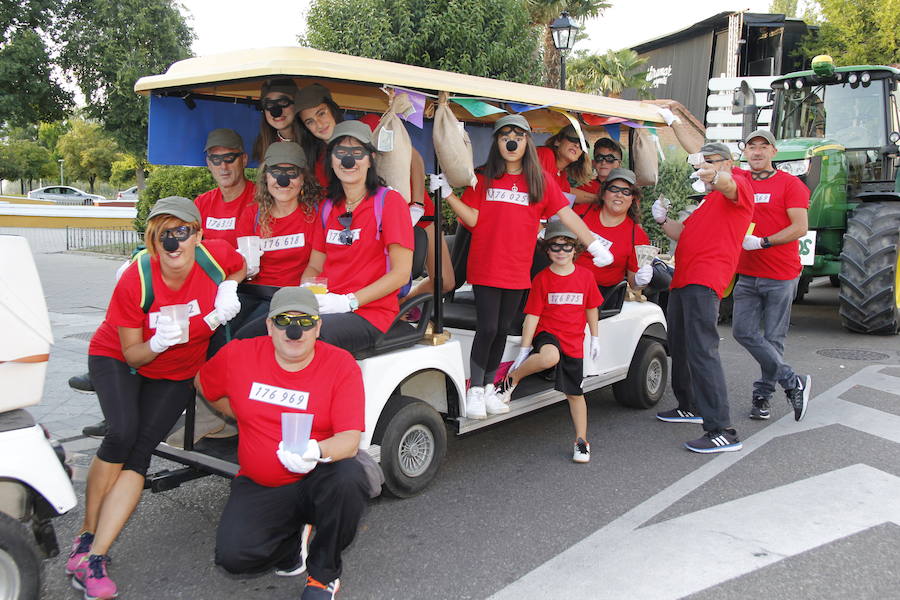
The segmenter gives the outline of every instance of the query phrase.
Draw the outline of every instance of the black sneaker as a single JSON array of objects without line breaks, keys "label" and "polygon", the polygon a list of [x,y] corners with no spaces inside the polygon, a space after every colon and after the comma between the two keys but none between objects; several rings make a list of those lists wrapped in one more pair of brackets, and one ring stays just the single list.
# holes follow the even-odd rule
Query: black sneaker
[{"label": "black sneaker", "polygon": [[308,556],[309,544],[312,528],[312,524],[307,524],[302,527],[300,539],[299,552],[294,564],[284,567],[276,567],[274,572],[276,576],[287,577],[291,577],[299,575],[306,571],[306,563]]},{"label": "black sneaker", "polygon": [[68,385],[74,390],[81,393],[92,394],[95,392],[89,373],[85,373],[80,375],[76,375],[69,378]]},{"label": "black sneaker", "polygon": [[794,410],[795,421],[802,420],[806,412],[811,391],[811,375],[798,376],[796,387],[784,391],[790,404]]},{"label": "black sneaker", "polygon": [[770,417],[770,410],[768,398],[761,396],[753,396],[752,401],[752,407],[749,416],[751,419],[760,420],[768,420]]},{"label": "black sneaker", "polygon": [[108,427],[107,422],[104,420],[92,425],[85,426],[82,431],[84,436],[101,439],[105,437],[108,431]]},{"label": "black sneaker", "polygon": [[333,599],[340,588],[340,580],[336,579],[326,584],[321,583],[311,576],[308,576],[306,585],[301,596],[301,600],[329,600]]},{"label": "black sneaker", "polygon": [[687,423],[702,424],[703,421],[701,417],[689,411],[682,410],[677,408],[671,410],[657,413],[656,417],[661,421],[675,423]]},{"label": "black sneaker", "polygon": [[706,432],[702,437],[692,441],[683,443],[688,450],[700,453],[711,453],[737,451],[742,449],[742,442],[740,442],[734,429],[725,429],[725,430],[713,432]]}]

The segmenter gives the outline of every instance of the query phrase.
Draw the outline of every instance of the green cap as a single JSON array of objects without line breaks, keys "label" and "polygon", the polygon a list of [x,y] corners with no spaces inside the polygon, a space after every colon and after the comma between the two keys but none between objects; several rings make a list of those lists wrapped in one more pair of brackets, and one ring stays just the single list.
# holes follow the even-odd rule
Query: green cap
[{"label": "green cap", "polygon": [[244,151],[243,141],[240,135],[234,130],[226,128],[218,128],[209,132],[204,149],[204,151],[209,151],[210,148],[219,147]]},{"label": "green cap", "polygon": [[186,198],[177,196],[169,196],[158,200],[151,209],[148,217],[148,221],[160,215],[171,215],[187,223],[197,222],[202,223],[200,212],[194,202]]},{"label": "green cap", "polygon": [[544,236],[544,240],[548,241],[558,237],[565,237],[577,241],[577,238],[576,234],[560,221],[549,221],[546,226]]},{"label": "green cap", "polygon": [[352,137],[366,144],[372,144],[372,131],[369,126],[362,122],[357,120],[346,120],[336,125],[330,138],[329,143],[333,142],[338,139],[348,136]]},{"label": "green cap", "polygon": [[296,106],[297,111],[313,108],[323,103],[327,100],[331,100],[331,92],[321,84],[315,83],[300,89],[297,95]]},{"label": "green cap", "polygon": [[531,133],[531,128],[527,120],[522,115],[516,114],[506,115],[500,118],[494,123],[493,130],[494,133],[506,126],[514,126]]},{"label": "green cap", "polygon": [[264,159],[264,165],[268,167],[280,164],[288,164],[303,168],[307,166],[305,154],[302,148],[296,142],[274,142],[267,148]]},{"label": "green cap", "polygon": [[607,183],[619,179],[626,181],[632,185],[636,184],[636,177],[634,172],[628,169],[622,168],[615,168],[610,171],[605,181]]},{"label": "green cap", "polygon": [[281,287],[272,297],[267,318],[271,318],[279,314],[289,312],[296,312],[315,316],[319,316],[319,306],[315,294],[307,288],[297,286],[293,287]]},{"label": "green cap", "polygon": [[726,144],[719,142],[707,142],[701,147],[700,151],[704,156],[713,154],[718,155],[725,159],[733,160],[733,156],[731,150]]},{"label": "green cap", "polygon": [[261,99],[265,98],[269,93],[276,92],[282,93],[288,96],[296,102],[296,98],[299,90],[293,79],[287,78],[268,79],[263,83],[260,94]]}]

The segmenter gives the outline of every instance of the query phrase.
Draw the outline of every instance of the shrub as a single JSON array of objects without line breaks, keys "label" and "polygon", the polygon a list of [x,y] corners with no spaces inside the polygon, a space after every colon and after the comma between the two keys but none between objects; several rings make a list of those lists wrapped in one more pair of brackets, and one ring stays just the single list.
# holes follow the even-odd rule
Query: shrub
[{"label": "shrub", "polygon": [[642,225],[653,243],[665,251],[668,246],[668,238],[653,218],[651,212],[651,208],[658,196],[662,195],[669,199],[672,205],[669,211],[670,218],[677,218],[678,213],[690,205],[700,201],[696,198],[690,198],[696,193],[691,186],[689,177],[693,170],[686,160],[686,154],[682,152],[669,156],[659,164],[659,175],[657,184],[653,186],[646,186],[642,188],[642,195],[643,199],[641,206]]}]

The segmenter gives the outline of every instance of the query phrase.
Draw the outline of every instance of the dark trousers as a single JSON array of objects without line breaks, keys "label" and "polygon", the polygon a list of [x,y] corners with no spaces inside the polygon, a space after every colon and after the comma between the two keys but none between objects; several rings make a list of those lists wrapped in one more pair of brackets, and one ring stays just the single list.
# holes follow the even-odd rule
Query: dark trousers
[{"label": "dark trousers", "polygon": [[341,576],[341,553],[353,540],[368,501],[368,482],[360,461],[349,459],[330,463],[321,463],[300,481],[279,487],[263,487],[245,476],[236,477],[232,482],[230,494],[219,523],[216,542],[215,562],[231,573],[259,573],[275,567],[287,568],[296,564],[299,550],[301,528],[307,523],[315,525],[315,533],[310,544],[307,568],[310,576],[325,584]]},{"label": "dark trousers", "polygon": [[669,346],[672,359],[672,386],[680,408],[702,415],[704,431],[720,431],[731,426],[726,383],[718,351],[719,339],[717,324],[720,299],[712,289],[701,285],[689,285],[684,287],[671,290],[669,298],[667,315]]},{"label": "dark trousers", "polygon": [[519,309],[525,290],[514,290],[478,285],[472,285],[476,309],[476,330],[470,355],[470,386],[481,386],[493,383],[504,351],[508,330]]}]

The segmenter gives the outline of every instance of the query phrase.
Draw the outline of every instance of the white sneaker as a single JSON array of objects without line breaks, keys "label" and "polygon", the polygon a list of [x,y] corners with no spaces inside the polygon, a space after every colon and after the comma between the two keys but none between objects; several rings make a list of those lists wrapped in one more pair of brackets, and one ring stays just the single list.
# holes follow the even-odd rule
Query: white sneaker
[{"label": "white sneaker", "polygon": [[492,384],[485,386],[484,397],[486,412],[492,415],[509,413],[509,406],[498,397],[497,392]]},{"label": "white sneaker", "polygon": [[578,438],[574,446],[573,461],[577,463],[588,463],[590,460],[590,444],[581,438]]},{"label": "white sneaker", "polygon": [[498,386],[495,391],[497,395],[503,403],[510,404],[512,394],[516,387],[516,384],[513,384],[511,379],[508,375]]},{"label": "white sneaker", "polygon": [[485,409],[485,391],[483,387],[470,387],[466,396],[466,417],[473,419],[485,419],[487,416]]}]

